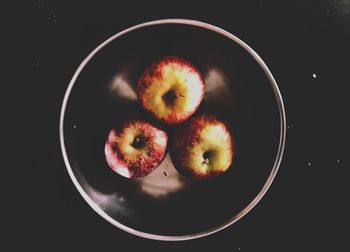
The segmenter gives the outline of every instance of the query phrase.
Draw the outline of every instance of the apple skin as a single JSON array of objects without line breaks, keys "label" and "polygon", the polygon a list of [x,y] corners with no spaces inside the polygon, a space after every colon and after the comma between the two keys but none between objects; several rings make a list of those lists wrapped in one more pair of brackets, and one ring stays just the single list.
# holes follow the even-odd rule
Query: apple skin
[{"label": "apple skin", "polygon": [[138,80],[137,87],[137,93],[138,99],[145,110],[152,114],[157,119],[167,124],[177,124],[182,122],[189,118],[198,108],[203,98],[205,89],[204,80],[198,69],[189,62],[181,58],[173,56],[168,56],[156,62],[147,68]]},{"label": "apple skin", "polygon": [[134,178],[143,177],[151,173],[160,163],[163,159],[166,153],[168,137],[166,132],[146,121],[142,120],[129,120],[111,129],[107,138],[105,145],[105,154],[106,160],[112,170],[122,176],[129,178]]},{"label": "apple skin", "polygon": [[170,143],[170,155],[176,169],[183,175],[194,179],[203,180],[213,178],[225,173],[226,171],[230,169],[235,153],[235,148],[233,134],[227,123],[212,115],[205,114],[191,118],[182,128],[177,130],[172,137]]}]

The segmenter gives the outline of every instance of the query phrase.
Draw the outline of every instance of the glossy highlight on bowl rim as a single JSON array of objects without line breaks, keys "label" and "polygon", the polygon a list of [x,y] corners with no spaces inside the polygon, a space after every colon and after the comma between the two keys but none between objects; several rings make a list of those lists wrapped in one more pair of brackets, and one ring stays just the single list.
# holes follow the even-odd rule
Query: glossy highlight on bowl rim
[{"label": "glossy highlight on bowl rim", "polygon": [[[75,72],[69,84],[64,97],[60,116],[59,133],[61,148],[65,164],[68,171],[69,175],[78,191],[85,200],[99,215],[118,228],[134,235],[149,239],[167,241],[175,241],[188,240],[206,236],[219,231],[229,226],[239,220],[251,210],[262,198],[269,188],[279,168],[283,154],[286,136],[286,118],[284,106],[281,94],[274,78],[267,66],[256,52],[244,42],[232,34],[216,26],[200,21],[185,19],[162,19],[139,24],[126,29],[114,35],[102,43],[97,47],[84,59]],[[280,119],[280,136],[278,150],[274,164],[267,180],[257,196],[244,208],[236,215],[217,227],[200,232],[187,235],[175,236],[160,235],[139,231],[122,224],[109,216],[91,199],[83,189],[76,178],[69,162],[65,146],[64,133],[64,120],[66,107],[69,96],[74,84],[80,73],[85,66],[94,56],[94,55],[109,43],[130,32],[145,27],[165,24],[178,24],[191,26],[206,29],[224,36],[236,43],[249,53],[260,66],[266,75],[273,89],[278,106]]]}]

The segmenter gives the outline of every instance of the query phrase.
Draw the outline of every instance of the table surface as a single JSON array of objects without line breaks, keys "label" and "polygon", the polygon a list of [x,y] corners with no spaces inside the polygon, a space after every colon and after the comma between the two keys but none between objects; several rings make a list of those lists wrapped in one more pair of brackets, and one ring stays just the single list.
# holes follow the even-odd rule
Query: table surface
[{"label": "table surface", "polygon": [[[321,249],[334,251],[349,250],[348,236],[349,212],[349,178],[346,173],[349,168],[349,156],[345,153],[348,136],[348,111],[346,87],[350,84],[350,1],[343,0],[297,1],[235,1],[229,5],[216,1],[205,3],[183,1],[157,3],[149,2],[118,1],[86,3],[82,1],[45,1],[29,1],[21,5],[9,7],[7,29],[10,46],[7,52],[13,60],[9,62],[15,71],[11,72],[11,80],[3,84],[6,122],[3,126],[10,151],[5,156],[10,160],[2,167],[11,174],[7,188],[5,213],[8,218],[6,229],[12,245],[22,245],[39,249],[60,249],[71,248],[92,250],[108,248],[114,249],[125,248],[131,251],[140,248],[150,250],[190,250],[217,249],[231,251],[299,251]],[[136,237],[117,229],[96,214],[79,195],[67,173],[60,150],[58,131],[59,115],[64,93],[76,68],[92,49],[112,35],[128,27],[146,21],[170,17],[194,19],[210,23],[223,28],[237,36],[254,48],[267,64],[275,77],[284,99],[287,117],[287,139],[285,153],[279,172],[270,189],[261,202],[241,220],[223,231],[204,238],[182,242],[159,242]]]}]

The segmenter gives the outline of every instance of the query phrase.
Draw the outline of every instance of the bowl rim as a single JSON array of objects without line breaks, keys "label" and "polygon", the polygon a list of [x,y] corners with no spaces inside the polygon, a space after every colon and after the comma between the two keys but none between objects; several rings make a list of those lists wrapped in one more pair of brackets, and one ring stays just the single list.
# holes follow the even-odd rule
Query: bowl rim
[{"label": "bowl rim", "polygon": [[[265,63],[257,53],[249,46],[239,38],[227,31],[214,25],[200,21],[188,19],[159,19],[142,23],[132,26],[117,33],[106,40],[96,47],[82,62],[76,70],[70,81],[67,89],[65,93],[61,109],[59,127],[59,133],[61,149],[67,171],[76,188],[87,203],[102,217],[110,223],[122,230],[137,236],[154,240],[171,241],[180,241],[193,239],[203,237],[217,232],[224,229],[236,222],[252,210],[265,194],[271,185],[278,171],[282,158],[285,145],[286,133],[286,116],[282,96],[275,80],[272,74]],[[260,66],[266,75],[273,89],[278,105],[280,120],[280,136],[278,149],[274,164],[268,178],[260,191],[250,203],[237,214],[222,224],[213,228],[203,231],[191,234],[175,236],[162,235],[149,233],[131,228],[119,222],[111,217],[105,212],[89,197],[80,184],[75,176],[69,161],[65,146],[64,133],[64,120],[67,103],[69,96],[77,78],[84,67],[94,56],[98,52],[109,43],[126,34],[135,30],[150,26],[163,25],[165,24],[176,24],[187,25],[205,29],[220,34],[232,40],[249,53]]]}]

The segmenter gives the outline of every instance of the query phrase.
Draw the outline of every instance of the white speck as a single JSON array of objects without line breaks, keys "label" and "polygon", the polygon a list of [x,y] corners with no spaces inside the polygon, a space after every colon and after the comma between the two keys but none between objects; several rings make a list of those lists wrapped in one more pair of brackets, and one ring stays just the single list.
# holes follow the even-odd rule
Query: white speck
[{"label": "white speck", "polygon": [[48,22],[50,23],[53,22],[51,23],[56,23],[57,22],[57,18],[55,14],[51,14],[53,15],[48,17]]},{"label": "white speck", "polygon": [[317,77],[315,73],[313,73],[312,77],[313,75],[313,78],[316,78]]},{"label": "white speck", "polygon": [[338,158],[337,163],[340,163],[340,160]]},{"label": "white speck", "polygon": [[39,66],[41,64],[38,62],[36,62],[36,66]]},{"label": "white speck", "polygon": [[238,247],[238,250],[240,250],[240,247]]},{"label": "white speck", "polygon": [[78,126],[74,125],[73,124],[73,128],[76,128]]},{"label": "white speck", "polygon": [[288,129],[293,128],[294,128],[294,125],[292,124],[287,126]]},{"label": "white speck", "polygon": [[311,162],[308,162],[308,166],[311,166]]}]

